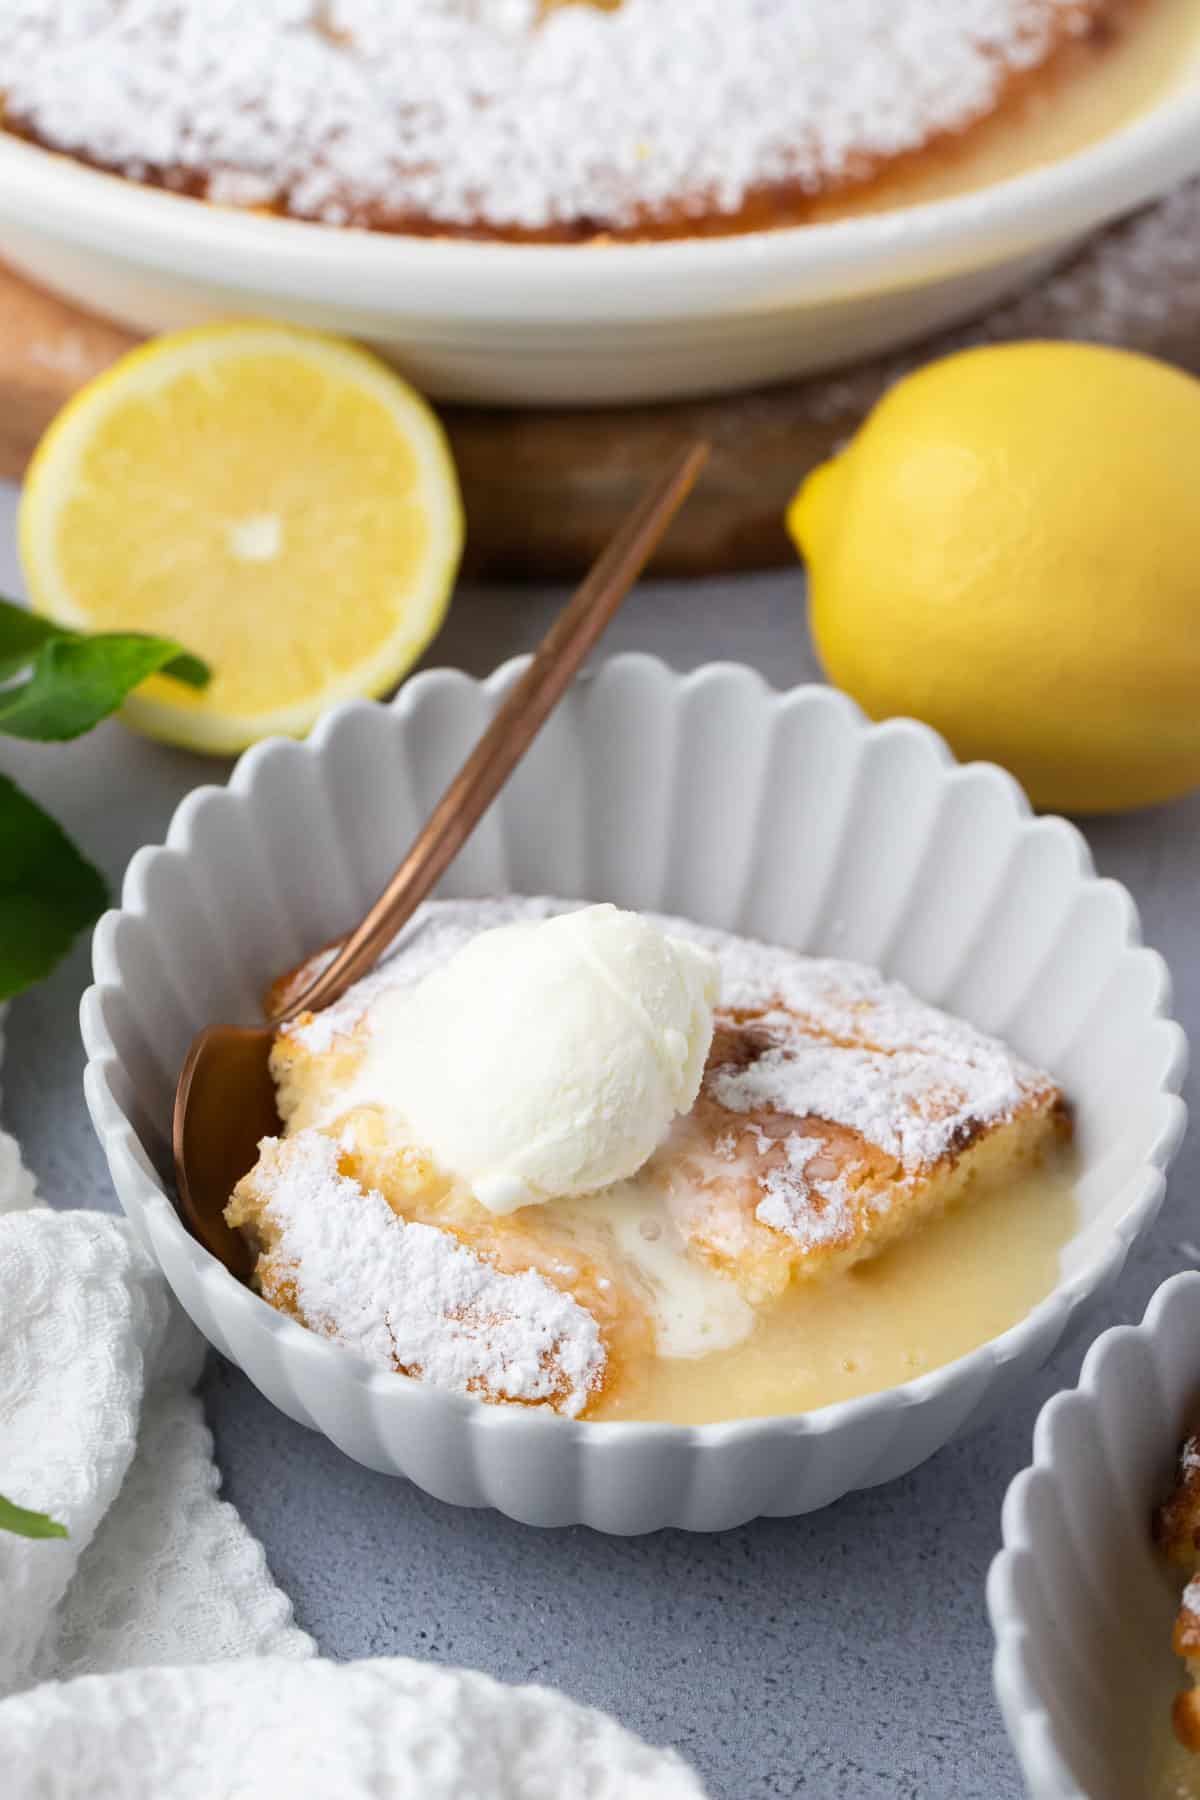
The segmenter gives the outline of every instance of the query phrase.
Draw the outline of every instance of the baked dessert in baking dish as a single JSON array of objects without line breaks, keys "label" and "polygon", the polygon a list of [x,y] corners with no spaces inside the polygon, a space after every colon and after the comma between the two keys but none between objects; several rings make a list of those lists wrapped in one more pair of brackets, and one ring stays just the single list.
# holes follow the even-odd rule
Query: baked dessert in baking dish
[{"label": "baked dessert in baking dish", "polygon": [[[197,0],[92,0],[86,8],[25,0],[0,10],[0,91],[8,130],[131,179],[234,206],[386,231],[539,241],[688,237],[802,223],[852,206],[893,204],[1033,165],[1102,135],[1148,99],[1165,68],[1166,44],[1143,39],[1151,17],[1179,0],[813,0],[485,0]],[[985,158],[976,177],[970,164],[977,145]]]},{"label": "baked dessert in baking dish", "polygon": [[271,1058],[283,1128],[235,1190],[226,1216],[251,1242],[258,1290],[273,1305],[380,1364],[494,1402],[544,1406],[572,1417],[694,1420],[797,1410],[894,1384],[994,1336],[1052,1287],[1073,1207],[1061,1153],[1072,1127],[1062,1091],[1001,1044],[858,964],[806,957],[691,925],[553,900],[431,902],[379,967],[334,1006],[281,1027]]}]

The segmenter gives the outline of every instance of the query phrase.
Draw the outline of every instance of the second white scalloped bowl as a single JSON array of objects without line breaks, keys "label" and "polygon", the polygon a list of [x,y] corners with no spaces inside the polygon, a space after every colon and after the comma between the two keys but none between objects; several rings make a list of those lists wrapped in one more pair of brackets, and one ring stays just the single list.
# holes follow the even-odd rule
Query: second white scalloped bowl
[{"label": "second white scalloped bowl", "polygon": [[244,756],[226,789],[200,788],[176,812],[165,846],[139,851],[127,871],[120,910],[105,915],[94,936],[94,985],[83,998],[87,1099],[123,1206],[198,1328],[283,1410],[370,1467],[405,1475],[442,1500],[495,1507],[519,1521],[633,1533],[670,1525],[713,1531],[761,1514],[795,1515],[908,1471],[1014,1390],[1048,1355],[1082,1306],[1109,1287],[1162,1199],[1165,1168],[1182,1132],[1183,1033],[1165,1017],[1170,983],[1160,957],[1140,945],[1136,909],[1121,886],[1095,877],[1084,840],[1062,819],[1034,819],[1011,778],[989,765],[956,766],[940,738],[911,720],[870,726],[846,698],[819,686],[776,694],[747,669],[716,664],[683,678],[649,657],[620,656],[575,686],[442,885],[449,895],[542,891],[670,912],[785,945],[877,963],[923,996],[1002,1036],[1059,1077],[1076,1106],[1082,1157],[1078,1228],[1062,1252],[1060,1285],[1018,1325],[971,1354],[898,1388],[806,1414],[696,1426],[581,1422],[473,1401],[377,1368],[279,1314],[234,1279],[187,1234],[169,1201],[169,1121],[175,1077],[192,1034],[210,1020],[255,1020],[264,982],[358,919],[521,668],[509,663],[483,684],[446,670],[416,677],[391,707],[360,703],[334,710],[305,744],[272,740]]},{"label": "second white scalloped bowl", "polygon": [[1169,1707],[1174,1693],[1188,1685],[1183,1666],[1172,1653],[1171,1634],[1182,1574],[1166,1568],[1152,1546],[1151,1519],[1172,1485],[1180,1441],[1195,1428],[1200,1382],[1200,1273],[1188,1271],[1170,1278],[1157,1289],[1140,1326],[1118,1326],[1100,1335],[1083,1362],[1078,1387],[1049,1399],[1036,1420],[1032,1464],[1013,1479],[1003,1506],[1003,1547],[989,1571],[988,1602],[996,1643],[993,1682],[1031,1800],[1122,1800],[1167,1790],[1154,1776],[1170,1745]]}]

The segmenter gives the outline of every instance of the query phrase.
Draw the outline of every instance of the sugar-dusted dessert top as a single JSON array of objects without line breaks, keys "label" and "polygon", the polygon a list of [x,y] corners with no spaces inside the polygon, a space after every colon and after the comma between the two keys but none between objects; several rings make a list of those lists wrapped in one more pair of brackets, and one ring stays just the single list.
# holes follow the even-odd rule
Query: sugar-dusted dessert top
[{"label": "sugar-dusted dessert top", "polygon": [[569,1416],[580,1412],[602,1377],[606,1359],[597,1324],[585,1307],[531,1269],[517,1274],[500,1272],[444,1230],[400,1218],[381,1196],[341,1172],[338,1140],[315,1131],[304,1131],[283,1142],[264,1140],[263,1154],[252,1176],[254,1228],[267,1244],[274,1286],[290,1288],[303,1321],[377,1363],[394,1366],[444,1387],[497,1400],[550,1405]]},{"label": "sugar-dusted dessert top", "polygon": [[1035,66],[1103,11],[1101,0],[748,0],[625,0],[618,7],[525,0],[130,0],[15,0],[0,10],[0,88],[10,120],[46,142],[138,178],[168,179],[232,204],[270,205],[335,224],[384,216],[532,231],[585,221],[618,229],[671,212],[736,213],[755,189],[787,183],[811,192],[969,125],[993,109],[1010,74]]}]

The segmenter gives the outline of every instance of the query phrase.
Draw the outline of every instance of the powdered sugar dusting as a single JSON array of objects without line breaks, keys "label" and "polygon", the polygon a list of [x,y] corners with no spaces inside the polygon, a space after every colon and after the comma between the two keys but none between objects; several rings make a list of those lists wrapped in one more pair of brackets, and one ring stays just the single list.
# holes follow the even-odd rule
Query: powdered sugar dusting
[{"label": "powdered sugar dusting", "polygon": [[675,211],[733,213],[757,187],[790,182],[810,191],[968,125],[991,110],[1009,73],[1040,64],[1062,37],[1087,26],[1100,0],[847,0],[627,0],[615,10],[583,4],[547,6],[536,0],[158,0],[10,0],[0,17],[0,83],[11,118],[47,142],[138,178],[161,177],[231,204],[268,204],[335,225],[384,217],[535,231],[580,222],[622,230]]},{"label": "powdered sugar dusting", "polygon": [[272,1243],[268,1256],[272,1279],[291,1283],[304,1322],[377,1363],[416,1375],[437,1385],[490,1399],[545,1404],[574,1417],[599,1383],[606,1362],[597,1322],[578,1302],[532,1270],[519,1274],[500,1273],[442,1229],[401,1219],[377,1191],[367,1190],[339,1170],[339,1144],[317,1131],[303,1131],[286,1140],[264,1140],[264,1155],[252,1178]]},{"label": "powdered sugar dusting", "polygon": [[708,1084],[717,1101],[739,1114],[763,1108],[848,1126],[912,1173],[931,1165],[952,1148],[968,1121],[992,1122],[1012,1115],[1024,1095],[1018,1064],[1004,1046],[971,1033],[971,1043],[963,1045],[964,1031],[948,1031],[941,1046],[887,1052],[842,1046],[833,1050],[826,1040],[798,1041],[789,1024],[789,1036],[742,1071],[717,1071]]},{"label": "powdered sugar dusting", "polygon": [[765,1195],[756,1208],[757,1220],[780,1231],[807,1248],[843,1240],[852,1224],[845,1181],[837,1176],[825,1179],[809,1176],[808,1165],[826,1149],[822,1139],[793,1134],[785,1140],[785,1165],[770,1169],[761,1182]]}]

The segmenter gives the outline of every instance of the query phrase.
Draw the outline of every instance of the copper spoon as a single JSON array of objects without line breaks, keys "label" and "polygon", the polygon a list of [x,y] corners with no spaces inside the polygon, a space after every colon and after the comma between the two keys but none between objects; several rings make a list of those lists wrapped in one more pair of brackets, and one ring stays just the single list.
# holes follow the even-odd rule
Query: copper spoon
[{"label": "copper spoon", "polygon": [[320,953],[277,981],[270,990],[268,1021],[258,1026],[210,1025],[193,1040],[179,1078],[174,1105],[173,1138],[179,1213],[194,1235],[236,1276],[248,1275],[251,1261],[243,1240],[224,1220],[224,1209],[238,1180],[255,1164],[260,1138],[278,1133],[280,1126],[268,1059],[277,1026],[301,1012],[328,1006],[368,970],[448,867],[516,766],[627,595],[692,486],[709,452],[701,441],[676,459],[628,517],[544,638],[531,663],[452,782],[376,903],[314,976]]}]

